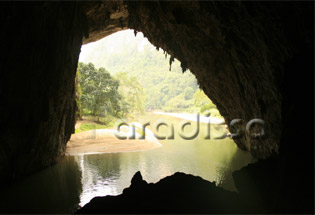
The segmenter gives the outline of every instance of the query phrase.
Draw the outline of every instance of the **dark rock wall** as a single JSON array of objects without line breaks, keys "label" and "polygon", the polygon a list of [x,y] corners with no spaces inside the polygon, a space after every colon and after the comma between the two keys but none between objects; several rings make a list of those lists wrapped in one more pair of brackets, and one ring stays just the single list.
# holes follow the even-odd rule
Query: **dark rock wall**
[{"label": "dark rock wall", "polygon": [[81,2],[82,6],[84,9],[88,22],[88,33],[87,37],[85,37],[83,42],[84,44],[98,40],[118,31],[128,29],[128,18],[129,14],[127,8],[127,6],[120,1],[100,1],[96,2],[95,1],[91,2]]},{"label": "dark rock wall", "polygon": [[13,180],[18,177],[54,163],[64,155],[66,144],[74,130],[75,114],[76,107],[74,97],[74,85],[75,73],[82,40],[82,31],[81,24],[84,20],[79,7],[76,3],[21,2],[10,3],[2,2],[0,8],[0,18],[2,25],[0,37],[1,42],[0,47],[1,51],[0,66],[1,75],[0,82],[0,96],[1,100],[0,113],[0,128],[1,132],[0,143],[0,180]]}]

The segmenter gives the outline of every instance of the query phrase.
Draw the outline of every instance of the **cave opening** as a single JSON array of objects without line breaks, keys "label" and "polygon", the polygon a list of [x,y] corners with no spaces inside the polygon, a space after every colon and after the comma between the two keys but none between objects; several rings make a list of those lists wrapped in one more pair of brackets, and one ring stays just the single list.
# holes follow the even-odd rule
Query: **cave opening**
[{"label": "cave opening", "polygon": [[[232,172],[256,160],[249,153],[238,149],[235,143],[227,135],[228,131],[223,119],[216,107],[208,98],[199,87],[195,76],[188,70],[183,72],[179,61],[175,59],[171,66],[170,61],[171,57],[161,50],[157,50],[139,31],[135,36],[133,30],[124,30],[112,34],[95,42],[84,45],[81,48],[77,73],[78,79],[76,88],[81,90],[76,92],[78,105],[76,131],[68,143],[66,153],[75,157],[82,172],[82,192],[80,196],[80,206],[83,206],[96,196],[116,195],[121,194],[123,189],[129,186],[132,177],[137,171],[141,172],[143,178],[149,183],[156,183],[161,179],[178,172],[199,176],[206,180],[215,182],[219,186],[231,191],[237,191],[232,178]],[[96,87],[92,87],[94,79],[96,86],[103,88],[118,80],[117,92],[102,95],[110,99],[101,101],[102,110],[95,108],[100,100],[94,100],[90,96],[95,95]],[[112,132],[117,132],[118,122],[122,120],[126,123],[124,128],[129,134],[125,134],[124,139],[114,138]],[[100,77],[97,73],[103,73],[107,70],[110,75],[102,77],[107,81],[103,86],[99,81]],[[186,138],[187,134],[193,133],[198,129],[196,137],[190,136]],[[191,123],[180,130],[180,126],[186,123]],[[133,127],[136,131],[135,136],[130,133]],[[156,128],[157,123],[161,123],[160,130]],[[140,140],[145,131],[144,140]]]},{"label": "cave opening", "polygon": [[[252,138],[248,133],[234,140],[238,148],[248,152],[259,161],[233,172],[233,181],[238,192],[230,192],[198,177],[177,173],[154,184],[148,184],[138,172],[133,176],[130,187],[121,195],[95,198],[78,212],[83,213],[165,213],[169,212],[186,213],[314,213],[314,140],[312,134],[313,126],[304,126],[313,116],[314,104],[308,104],[314,98],[310,74],[314,74],[314,2],[265,2],[165,1],[143,2],[121,1],[104,1],[99,2],[47,2],[29,3],[9,2],[1,3],[0,18],[3,24],[3,32],[0,36],[2,55],[0,62],[1,75],[0,80],[1,115],[0,158],[0,183],[3,188],[1,199],[1,212],[10,213],[74,212],[81,201],[79,197],[82,192],[82,180],[67,180],[81,177],[80,167],[87,162],[85,158],[66,156],[66,144],[75,130],[75,77],[81,45],[89,43],[121,30],[133,29],[144,34],[155,47],[161,48],[171,55],[170,61],[178,58],[184,71],[188,69],[196,76],[204,93],[209,96],[220,111],[230,130],[233,120],[241,119],[240,130],[246,130],[246,123],[254,119],[264,119],[267,138]],[[102,169],[111,169],[110,165],[122,168],[114,157],[104,162]],[[97,180],[86,171],[86,181]],[[97,154],[90,160],[91,167],[97,163]],[[101,181],[101,185],[109,185],[112,181]],[[40,204],[31,198],[42,199]],[[307,99],[300,97],[307,94]],[[70,193],[77,193],[74,198]],[[112,174],[117,178],[118,172]]]},{"label": "cave opening", "polygon": [[[189,70],[183,72],[179,62],[175,59],[170,72],[170,56],[166,56],[163,51],[159,51],[139,32],[136,38],[133,30],[125,30],[113,34],[92,44],[82,46],[78,64],[77,75],[76,97],[78,109],[76,113],[77,123],[66,149],[66,157],[56,164],[19,182],[13,188],[5,190],[6,197],[0,206],[6,211],[24,212],[71,213],[88,203],[93,197],[121,194],[125,188],[129,187],[132,178],[137,171],[141,172],[143,178],[149,183],[155,183],[163,178],[178,172],[199,176],[208,181],[215,182],[217,186],[221,187],[227,190],[237,192],[231,173],[256,160],[248,152],[240,150],[233,141],[226,136],[227,132],[224,120],[215,106],[199,88],[196,78]],[[159,98],[155,100],[149,100],[144,108],[139,108],[137,104],[133,104],[134,112],[129,111],[124,115],[114,116],[115,109],[110,111],[111,107],[105,106],[100,113],[96,113],[97,109],[92,107],[94,103],[88,103],[91,98],[86,98],[87,104],[79,103],[88,93],[95,94],[91,81],[98,81],[103,78],[105,83],[96,82],[101,90],[117,80],[126,82],[124,87],[128,89],[128,84],[140,85],[151,82],[151,86],[146,86],[146,92],[151,91],[149,98]],[[129,124],[136,121],[143,125],[150,121],[149,131],[153,130],[164,137],[170,132],[169,127],[161,126],[159,132],[153,127],[154,123],[161,120],[175,127],[174,138],[158,140],[154,137],[158,144],[139,144],[128,141],[125,145],[119,145],[117,137],[109,139],[107,131],[117,129],[114,122],[120,118],[125,118]],[[180,131],[184,134],[189,133],[199,125],[198,136],[190,139],[181,137],[179,127],[182,122],[191,122],[192,126]],[[143,78],[141,84],[136,78],[128,79],[134,72],[139,77]],[[49,202],[44,198],[45,193],[51,193]],[[78,87],[82,90],[83,97],[79,98]],[[96,146],[109,141],[115,144]],[[19,208],[14,207],[17,201],[22,203]],[[58,193],[68,193],[60,198]],[[84,87],[93,90],[86,93]],[[186,88],[192,88],[194,93],[189,92]],[[162,102],[164,96],[170,97]],[[116,73],[107,73],[107,69]],[[79,87],[79,78],[83,78]],[[104,72],[105,76],[97,75]],[[105,59],[108,64],[102,64]],[[163,91],[163,95],[156,95]],[[103,52],[110,49],[109,53]],[[209,139],[205,138],[210,133]]]}]

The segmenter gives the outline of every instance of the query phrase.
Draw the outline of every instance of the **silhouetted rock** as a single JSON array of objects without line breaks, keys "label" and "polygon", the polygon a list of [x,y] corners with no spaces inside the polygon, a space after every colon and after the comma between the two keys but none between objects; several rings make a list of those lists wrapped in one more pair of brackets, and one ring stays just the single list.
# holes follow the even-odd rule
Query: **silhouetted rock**
[{"label": "silhouetted rock", "polygon": [[237,193],[227,191],[219,187],[216,187],[215,183],[204,180],[202,178],[182,173],[176,173],[173,175],[162,179],[155,184],[143,182],[140,172],[137,172],[133,179],[130,187],[123,190],[123,194],[116,196],[97,197],[92,199],[89,203],[75,213],[81,214],[98,213],[230,213],[243,212],[242,203],[239,201]]},{"label": "silhouetted rock", "polygon": [[[123,190],[123,193],[117,196],[95,197],[87,204],[75,213],[80,214],[109,213],[216,213],[257,213],[261,214],[272,213],[314,213],[314,206],[312,203],[314,199],[313,192],[305,190],[304,186],[299,186],[295,185],[295,177],[291,178],[285,178],[286,174],[281,171],[282,165],[280,157],[275,157],[259,161],[234,172],[233,177],[239,193],[227,191],[216,186],[214,182],[210,182],[198,177],[182,173],[177,173],[162,179],[155,184],[144,181],[139,171],[132,178],[130,187]],[[285,190],[282,185],[286,185]]]},{"label": "silhouetted rock", "polygon": [[140,187],[147,184],[147,182],[142,179],[142,176],[139,170],[138,172],[136,172],[131,181],[131,186],[134,187]]}]

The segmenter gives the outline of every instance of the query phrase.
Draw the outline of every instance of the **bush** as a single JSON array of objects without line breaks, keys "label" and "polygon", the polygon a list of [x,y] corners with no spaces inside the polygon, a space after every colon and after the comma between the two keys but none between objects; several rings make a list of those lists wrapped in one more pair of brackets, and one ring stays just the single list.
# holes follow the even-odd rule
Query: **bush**
[{"label": "bush", "polygon": [[216,106],[211,102],[208,103],[204,105],[200,108],[200,112],[202,113],[208,110],[212,109],[216,109]]}]

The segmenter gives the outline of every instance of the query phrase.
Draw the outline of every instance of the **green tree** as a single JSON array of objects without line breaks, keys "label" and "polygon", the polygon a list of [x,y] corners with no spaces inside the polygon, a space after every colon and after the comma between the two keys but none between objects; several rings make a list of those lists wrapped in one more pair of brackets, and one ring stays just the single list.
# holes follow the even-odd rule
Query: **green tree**
[{"label": "green tree", "polygon": [[202,90],[197,90],[194,96],[194,102],[195,106],[200,108],[200,112],[203,113],[211,110],[211,113],[216,113],[211,115],[219,115],[219,111],[218,113],[215,103],[214,105],[213,103]]},{"label": "green tree", "polygon": [[196,107],[200,107],[210,102],[211,101],[207,96],[202,90],[198,90],[195,92],[194,99],[194,103]]},{"label": "green tree", "polygon": [[[89,51],[97,54],[88,55],[83,61],[88,62],[94,61],[96,66],[102,66],[108,69],[114,75],[121,72],[126,72],[130,77],[132,76],[137,77],[138,83],[142,86],[146,96],[144,102],[146,110],[162,109],[168,101],[182,93],[187,86],[192,88],[195,92],[198,88],[197,80],[190,71],[182,72],[179,61],[175,60],[172,64],[172,72],[169,71],[169,54],[165,59],[165,55],[161,49],[158,51],[146,40],[138,34],[135,38],[133,31],[123,31],[116,35],[112,35],[100,41],[94,49]],[[121,42],[113,44],[106,40],[111,36],[119,38]]]},{"label": "green tree", "polygon": [[194,91],[192,87],[186,87],[184,91],[184,96],[185,100],[187,100],[192,99],[194,95]]},{"label": "green tree", "polygon": [[144,108],[145,94],[142,86],[139,82],[137,78],[134,76],[130,76],[126,73],[124,72],[120,72],[115,75],[115,78],[120,81],[119,92],[122,95],[124,103],[122,103],[123,107],[128,107],[130,113],[131,112],[137,112],[141,114],[145,113],[144,112]]},{"label": "green tree", "polygon": [[79,85],[82,93],[80,99],[82,110],[94,115],[97,116],[97,120],[99,121],[100,117],[105,114],[110,114],[114,115],[120,111],[120,101],[122,98],[120,94],[118,93],[119,81],[113,78],[108,71],[103,68],[96,69],[92,63],[87,64],[79,63],[78,69],[78,73]]}]

